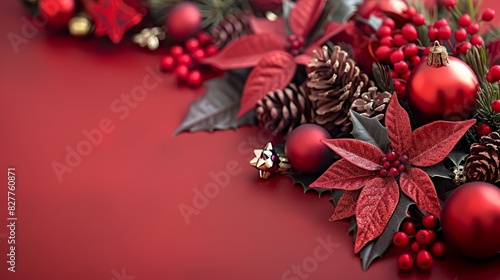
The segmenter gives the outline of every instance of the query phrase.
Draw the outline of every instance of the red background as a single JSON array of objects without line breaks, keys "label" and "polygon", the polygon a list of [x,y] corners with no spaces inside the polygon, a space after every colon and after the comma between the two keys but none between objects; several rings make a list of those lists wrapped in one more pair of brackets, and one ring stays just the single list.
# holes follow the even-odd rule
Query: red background
[{"label": "red background", "polygon": [[[429,273],[415,272],[408,274],[399,273],[396,266],[397,250],[390,250],[383,259],[375,262],[366,273],[362,271],[359,259],[354,255],[351,237],[347,235],[348,222],[328,223],[333,208],[327,197],[319,198],[313,193],[304,194],[301,187],[291,185],[290,179],[278,176],[266,181],[259,180],[256,171],[248,165],[251,154],[252,138],[260,130],[248,127],[233,131],[172,135],[193,100],[201,96],[204,92],[177,88],[172,77],[162,76],[163,81],[123,120],[111,108],[112,102],[141,83],[147,73],[146,66],[156,68],[161,52],[151,53],[138,48],[127,39],[120,45],[113,45],[106,39],[81,40],[40,30],[15,52],[7,37],[9,31],[21,35],[25,11],[17,1],[2,1],[0,5],[0,52],[2,68],[0,78],[0,144],[0,174],[6,174],[7,167],[16,167],[17,177],[16,273],[7,272],[6,213],[7,187],[0,188],[0,279],[133,279],[120,277],[122,271],[138,280],[145,279],[281,279],[285,271],[313,256],[318,243],[317,237],[340,244],[316,270],[308,274],[309,279],[494,279],[500,279],[500,256],[488,261],[474,262],[450,253],[444,261],[437,261]],[[59,182],[51,166],[54,161],[64,163],[68,145],[74,149],[85,137],[81,130],[96,129],[103,118],[109,118],[115,127],[72,172],[63,175],[63,181]],[[240,174],[230,177],[230,183],[186,224],[179,210],[180,204],[193,205],[194,189],[201,190],[213,180],[209,173],[224,171],[228,162],[238,163]],[[262,137],[256,141],[262,146],[267,139]]]}]

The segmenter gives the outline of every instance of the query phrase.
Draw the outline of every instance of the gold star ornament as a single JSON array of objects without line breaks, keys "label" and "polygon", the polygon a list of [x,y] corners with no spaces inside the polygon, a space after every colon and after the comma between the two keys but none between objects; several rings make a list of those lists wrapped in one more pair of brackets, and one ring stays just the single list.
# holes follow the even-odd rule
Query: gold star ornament
[{"label": "gold star ornament", "polygon": [[259,175],[261,179],[267,179],[274,173],[279,173],[291,171],[291,166],[287,158],[283,157],[276,153],[271,142],[268,142],[263,149],[255,149],[254,151],[255,157],[250,161],[250,165],[251,165],[259,170]]}]

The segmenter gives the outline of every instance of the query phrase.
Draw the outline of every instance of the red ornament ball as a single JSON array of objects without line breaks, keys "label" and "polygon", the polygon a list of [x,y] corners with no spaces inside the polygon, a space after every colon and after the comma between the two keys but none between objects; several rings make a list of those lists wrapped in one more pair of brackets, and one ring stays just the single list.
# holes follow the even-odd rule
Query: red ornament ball
[{"label": "red ornament ball", "polygon": [[38,5],[39,9],[39,13],[45,17],[49,26],[56,29],[62,29],[67,28],[68,24],[70,20],[73,16],[75,11],[75,0],[39,0]]},{"label": "red ornament ball", "polygon": [[294,169],[304,173],[314,174],[323,172],[333,163],[334,153],[320,141],[324,139],[330,139],[331,136],[327,130],[320,126],[315,124],[303,124],[292,131],[288,137],[285,146],[285,153],[291,164]]},{"label": "red ornament ball", "polygon": [[196,36],[201,28],[201,15],[200,11],[196,5],[191,3],[180,3],[175,6],[170,12],[167,16],[165,22],[165,26],[170,36],[174,41],[179,42],[184,42],[188,39]]},{"label": "red ornament ball", "polygon": [[477,258],[485,258],[495,256],[500,250],[500,189],[492,184],[481,182],[471,182],[458,187],[448,198],[445,202],[442,210],[441,221],[443,232],[449,245],[453,247],[466,256]]},{"label": "red ornament ball", "polygon": [[161,58],[160,65],[161,70],[166,72],[170,72],[174,70],[176,65],[176,61],[174,57],[170,55],[166,55]]},{"label": "red ornament ball", "polygon": [[[433,65],[429,66],[426,59],[415,67],[408,79],[406,87],[406,97],[411,110],[415,117],[418,124],[421,125],[439,120],[450,120],[454,121],[467,119],[475,112],[477,105],[476,101],[478,88],[478,81],[477,77],[473,71],[466,63],[459,59],[451,56],[449,58],[450,63],[436,66]],[[431,49],[429,56],[436,52]]]},{"label": "red ornament ball", "polygon": [[200,71],[198,70],[192,70],[187,76],[187,77],[186,81],[189,86],[194,87],[198,87],[201,85],[202,81],[202,76]]}]

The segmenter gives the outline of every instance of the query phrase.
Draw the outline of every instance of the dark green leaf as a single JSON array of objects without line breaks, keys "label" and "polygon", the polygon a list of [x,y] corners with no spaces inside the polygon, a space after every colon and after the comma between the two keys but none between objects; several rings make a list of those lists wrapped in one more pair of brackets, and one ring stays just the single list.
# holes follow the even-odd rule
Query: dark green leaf
[{"label": "dark green leaf", "polygon": [[294,173],[286,173],[285,175],[292,179],[295,185],[299,185],[303,187],[305,193],[310,190],[312,190],[316,191],[319,195],[320,196],[324,193],[328,193],[332,191],[330,189],[318,188],[309,188],[310,184],[314,182],[321,174],[307,174],[296,172],[292,172]]},{"label": "dark green leaf", "polygon": [[333,189],[330,191],[332,191],[330,200],[332,201],[335,206],[337,205],[340,198],[344,192],[344,190]]},{"label": "dark green leaf", "polygon": [[378,119],[376,117],[370,118],[363,116],[352,110],[350,112],[353,125],[353,129],[351,133],[356,139],[369,143],[378,147],[383,151],[387,151],[390,144],[386,128],[382,126]]},{"label": "dark green leaf", "polygon": [[352,233],[353,237],[353,242],[355,241],[357,232],[357,225],[355,216],[354,216],[352,217],[351,218],[351,222],[350,226],[348,230],[348,234]]},{"label": "dark green leaf", "polygon": [[390,67],[386,65],[384,65],[377,63],[373,63],[372,68],[372,72],[377,86],[380,92],[381,91],[387,91],[392,93],[394,90],[394,85]]},{"label": "dark green leaf", "polygon": [[454,150],[447,156],[453,163],[456,167],[460,166],[460,165],[465,159],[468,155],[468,154],[462,151],[456,150]]},{"label": "dark green leaf", "polygon": [[425,171],[430,177],[439,177],[447,179],[451,179],[454,175],[454,173],[447,169],[443,164],[444,163],[440,163],[438,164],[433,166],[422,168],[421,169]]},{"label": "dark green leaf", "polygon": [[405,219],[409,207],[414,204],[407,196],[401,193],[399,202],[385,229],[382,233],[380,237],[373,241],[367,244],[360,252],[360,257],[362,261],[362,268],[365,272],[370,265],[376,258],[381,257],[384,252],[388,249],[392,242],[393,235],[398,231],[402,221]]}]

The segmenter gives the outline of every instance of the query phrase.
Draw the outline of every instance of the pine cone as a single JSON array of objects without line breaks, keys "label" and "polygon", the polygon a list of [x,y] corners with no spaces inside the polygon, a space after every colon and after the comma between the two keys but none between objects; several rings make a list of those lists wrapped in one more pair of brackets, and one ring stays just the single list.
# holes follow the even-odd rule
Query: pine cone
[{"label": "pine cone", "polygon": [[313,114],[310,101],[308,100],[307,95],[303,88],[292,83],[284,89],[269,92],[262,100],[258,101],[256,108],[256,115],[259,125],[272,131],[274,135],[281,133],[287,134],[299,125],[312,122]]},{"label": "pine cone", "polygon": [[366,117],[376,117],[380,120],[384,119],[386,109],[392,97],[391,93],[386,91],[382,92],[378,91],[377,87],[370,87],[367,92],[362,93],[360,97],[353,102],[351,108],[352,110],[357,112]]},{"label": "pine cone", "polygon": [[306,84],[310,93],[309,98],[312,102],[312,104],[315,114],[315,122],[330,131],[339,130],[343,132],[349,130],[352,125],[349,115],[349,111],[353,102],[360,97],[361,93],[365,92],[374,85],[373,81],[370,81],[367,75],[363,73],[356,65],[355,61],[348,57],[348,53],[344,51],[338,46],[334,46],[332,54],[329,56],[328,49],[325,45],[320,52],[315,52],[315,56],[308,65],[312,71],[308,74],[308,78]]},{"label": "pine cone", "polygon": [[472,144],[469,157],[466,160],[465,167],[465,171],[468,181],[482,181],[492,183],[494,183],[500,180],[499,175],[500,162],[499,159],[500,133],[494,132],[481,138],[478,143]]},{"label": "pine cone", "polygon": [[233,14],[228,15],[223,18],[210,32],[214,40],[214,44],[219,48],[221,48],[230,42],[240,37],[251,33],[250,22],[250,17],[253,16],[252,11],[238,11]]}]

